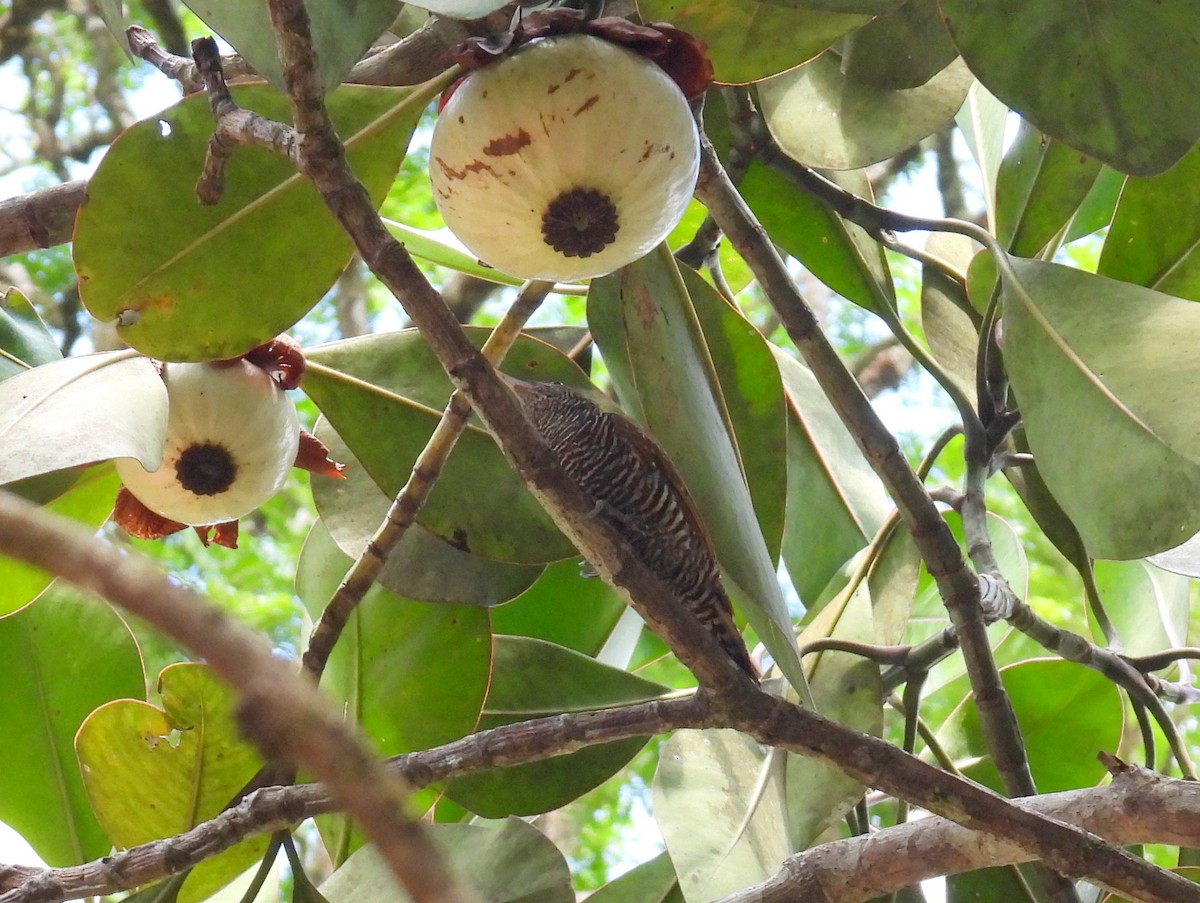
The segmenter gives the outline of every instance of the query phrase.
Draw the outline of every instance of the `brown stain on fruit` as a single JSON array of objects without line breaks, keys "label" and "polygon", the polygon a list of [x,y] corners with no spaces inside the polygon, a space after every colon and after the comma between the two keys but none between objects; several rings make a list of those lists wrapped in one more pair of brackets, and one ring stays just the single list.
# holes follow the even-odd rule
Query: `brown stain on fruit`
[{"label": "brown stain on fruit", "polygon": [[593,106],[599,101],[599,95],[592,95],[574,111],[574,115],[578,116],[585,112]]},{"label": "brown stain on fruit", "polygon": [[517,133],[495,138],[486,145],[483,150],[485,155],[495,157],[515,154],[525,147],[529,146],[532,140],[528,132],[521,128]]},{"label": "brown stain on fruit", "polygon": [[460,169],[456,169],[445,162],[443,158],[437,157],[436,162],[445,177],[449,180],[465,180],[469,175],[485,172],[499,179],[499,175],[490,164],[480,160],[474,160],[466,164]]}]

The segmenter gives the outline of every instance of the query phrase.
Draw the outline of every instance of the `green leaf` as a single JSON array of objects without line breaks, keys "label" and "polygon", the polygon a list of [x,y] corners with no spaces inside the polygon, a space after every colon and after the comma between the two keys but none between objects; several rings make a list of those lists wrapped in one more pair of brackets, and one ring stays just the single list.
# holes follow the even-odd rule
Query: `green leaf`
[{"label": "green leaf", "polygon": [[0,296],[0,382],[41,364],[53,362],[62,358],[58,345],[33,306],[16,288],[10,288]]},{"label": "green leaf", "polygon": [[135,457],[148,469],[157,469],[162,457],[167,425],[167,390],[151,361],[128,349],[62,359],[27,370],[0,383],[0,441],[9,449],[21,449],[21,453],[0,456],[0,484],[83,464],[118,457]]},{"label": "green leaf", "polygon": [[[309,17],[318,73],[325,91],[330,91],[341,83],[345,76],[397,16],[399,4],[394,0],[306,0],[305,7]],[[211,28],[231,45],[279,91],[286,90],[272,26],[266,5],[235,0],[186,0],[186,5]]]},{"label": "green leaf", "polygon": [[[235,696],[203,664],[186,663],[169,666],[158,676],[163,708],[132,699],[117,700],[97,708],[82,724],[74,741],[89,798],[99,820],[119,850],[173,836],[217,815],[263,764],[260,755],[242,738],[234,719]],[[231,880],[262,855],[268,838],[262,836],[242,843],[195,867],[178,899],[184,903],[202,900]]]},{"label": "green leaf", "polygon": [[[799,260],[812,274],[839,294],[867,309],[878,312],[896,307],[894,286],[882,246],[862,229],[839,216],[810,192],[801,189],[776,169],[752,160],[737,187],[762,225],[782,249]],[[726,162],[732,137],[725,109],[710,101],[704,129]],[[868,200],[874,198],[869,182],[864,172],[834,172],[825,174],[844,188]]]},{"label": "green leaf", "polygon": [[[785,250],[800,261],[818,279],[842,296],[868,310],[877,312],[895,307],[894,286],[882,246],[859,227],[840,217],[810,194],[799,190],[773,169],[754,162],[740,184],[740,190],[769,234]],[[835,181],[864,198],[872,197],[864,173],[833,173]]]},{"label": "green leaf", "polygon": [[1049,137],[1022,119],[1016,139],[1004,157],[997,176],[996,193],[997,238],[1015,256],[1036,257],[1068,223],[1096,181],[1101,169],[1100,162]]},{"label": "green leaf", "polygon": [[842,43],[842,71],[851,81],[891,90],[914,88],[923,85],[952,62],[957,55],[957,50],[943,24],[935,0],[904,0],[899,5],[888,9],[868,23],[848,34]]},{"label": "green leaf", "polygon": [[[410,476],[412,467],[440,419],[453,387],[441,366],[416,329],[334,342],[307,350],[309,365],[302,385],[383,492],[393,499]],[[457,443],[417,520],[421,525],[459,548],[502,561],[531,564],[563,559],[576,553],[506,461],[486,430],[473,420]],[[553,380],[580,387],[591,385],[585,375],[566,356],[549,345],[523,335],[508,354],[502,370],[525,379]],[[468,327],[468,338],[481,346],[490,330]]]},{"label": "green leaf", "polygon": [[[1086,573],[1092,561],[1077,527],[1061,506],[1047,485],[1036,463],[1027,463],[1006,468],[1004,474],[1046,537],[1053,545],[1080,574]],[[1019,453],[1029,455],[1030,451],[1025,429],[1016,429],[1013,434],[1015,450]]]},{"label": "green leaf", "polygon": [[[120,337],[145,354],[164,360],[206,360],[236,356],[286,330],[318,302],[351,258],[351,244],[310,183],[284,158],[261,148],[239,148],[228,163],[225,192],[215,206],[200,206],[193,193],[213,127],[207,99],[199,93],[125,131],[111,146],[88,184],[88,196],[80,211],[75,233],[74,255],[83,303],[98,320],[117,321]],[[348,86],[327,97],[330,114],[347,148],[349,161],[377,205],[382,201],[404,155],[409,137],[428,97],[412,90]],[[275,119],[288,119],[286,98],[263,85],[232,89],[238,104]]]},{"label": "green leaf", "polygon": [[[1035,660],[1002,669],[1001,676],[1015,712],[1026,747],[1030,766],[1039,794],[1093,786],[1105,778],[1106,771],[1096,756],[1097,751],[1115,749],[1120,739],[1123,719],[1120,695],[1114,684],[1103,675],[1074,663],[1061,660]],[[937,732],[938,740],[961,768],[965,776],[1001,792],[1000,778],[984,741],[974,698],[968,695]]]},{"label": "green leaf", "polygon": [[675,870],[668,853],[663,853],[627,871],[590,894],[587,899],[592,903],[682,903]]},{"label": "green leaf", "polygon": [[[1130,655],[1144,655],[1165,649],[1185,646],[1188,633],[1190,582],[1186,577],[1166,571],[1146,561],[1097,561],[1095,565],[1095,582],[1105,609],[1120,638],[1122,651]],[[1093,633],[1101,644],[1106,641],[1095,628]]]},{"label": "green leaf", "polygon": [[[927,342],[935,358],[966,398],[974,400],[976,395],[976,361],[978,346],[978,318],[968,312],[969,299],[965,295],[963,286],[950,278],[938,267],[925,262],[922,267],[921,296],[921,326]],[[965,236],[935,231],[927,240],[925,251],[965,275],[978,247]]]},{"label": "green leaf", "polygon": [[[716,81],[726,84],[742,84],[756,81],[792,68],[810,59],[830,46],[845,33],[864,23],[890,3],[873,0],[849,0],[845,4],[832,0],[823,4],[805,3],[803,7],[750,0],[639,0],[638,8],[645,21],[667,21],[704,42],[714,67]],[[849,6],[854,12],[825,11]]]},{"label": "green leaf", "polygon": [[1152,178],[1129,179],[1121,192],[1097,268],[1099,275],[1140,285],[1194,301],[1200,300],[1200,254],[1196,251],[1200,236],[1200,149],[1194,149],[1168,171]]},{"label": "green leaf", "polygon": [[128,53],[128,43],[125,31],[125,19],[122,0],[97,0],[96,7],[105,25],[120,47]]},{"label": "green leaf", "polygon": [[[1200,75],[1192,64],[1200,31],[1194,9],[1188,4],[1158,6],[1150,16],[1142,7],[1119,0],[1089,0],[1068,4],[1029,0],[982,4],[972,0],[942,0],[942,12],[956,44],[974,73],[1003,102],[1050,135],[1124,172],[1143,175],[1164,171],[1200,139]],[[1037,66],[1030,66],[1030,48],[1036,48]]]},{"label": "green leaf", "polygon": [[[575,903],[567,862],[551,841],[535,827],[513,817],[497,824],[431,824],[422,826],[445,855],[450,871],[464,881],[482,903]],[[393,875],[374,847],[366,847],[356,853],[321,886],[321,891],[331,903],[405,903],[412,898],[397,884]]]},{"label": "green leaf", "polygon": [[38,603],[0,622],[0,720],[10,741],[0,745],[0,819],[20,833],[46,863],[54,867],[77,865],[107,854],[112,844],[90,807],[72,742],[77,731],[93,708],[116,698],[145,695],[145,681],[137,643],[122,619],[102,601],[85,596],[63,584],[56,584]]},{"label": "green leaf", "polygon": [[[89,528],[96,529],[107,519],[113,507],[116,494],[121,484],[114,467],[110,464],[88,468],[67,490],[46,506],[47,510],[72,519]],[[52,576],[46,572],[11,558],[0,556],[0,618],[17,611],[37,597],[52,581]]]},{"label": "green leaf", "polygon": [[777,348],[775,354],[783,378],[789,411],[787,513],[783,547],[784,561],[801,601],[811,606],[844,562],[870,541],[892,507],[879,481],[806,366]]},{"label": "green leaf", "polygon": [[1200,307],[1185,301],[1055,264],[1012,259],[1014,278],[1002,279],[1005,332],[1004,358],[1023,414],[1028,441],[1047,486],[1074,523],[1093,558],[1135,559],[1175,546],[1200,530],[1200,435],[1191,406],[1181,402],[1200,375],[1200,362],[1193,351],[1200,340]]},{"label": "green leaf", "polygon": [[800,67],[759,83],[758,91],[766,124],[784,152],[794,160],[814,167],[839,170],[858,169],[894,156],[950,122],[962,105],[974,78],[961,60],[955,60],[926,83],[916,88],[889,90],[854,81],[843,74],[839,56],[831,50]]},{"label": "green leaf", "polygon": [[[643,702],[661,696],[667,688],[553,644],[522,637],[495,636],[493,677],[479,730],[564,712],[576,712]],[[466,808],[488,818],[541,813],[563,806],[614,775],[646,744],[646,736],[585,748],[569,755],[514,767],[497,769],[455,779],[446,788],[446,796]]]},{"label": "green leaf", "polygon": [[678,876],[680,887],[687,903],[706,903],[762,881],[776,873],[785,859],[794,852],[788,836],[787,803],[782,754],[763,747],[745,735],[731,730],[677,730],[663,746],[653,784],[653,811]]},{"label": "green leaf", "polygon": [[[893,530],[885,540],[868,577],[851,593],[841,592],[828,604],[823,606],[798,638],[800,646],[828,637],[861,643],[891,645],[898,642],[906,626],[916,590],[920,560],[914,543],[904,530]],[[863,732],[879,736],[883,728],[883,703],[878,666],[852,653],[826,651],[805,656],[805,664],[818,713]],[[786,758],[787,825],[793,851],[807,848],[863,795],[864,787],[833,764],[820,759],[789,754]]]},{"label": "green leaf", "polygon": [[[427,604],[405,599],[377,586],[370,589],[354,611],[330,657],[321,685],[341,705],[349,721],[361,727],[381,755],[390,756],[438,745],[471,733],[482,709],[492,666],[491,632],[487,612],[473,606]],[[297,566],[296,591],[315,621],[351,566],[319,522],[311,530]],[[331,859],[339,864],[366,839],[343,815],[319,822]],[[417,809],[432,805],[437,792],[426,789],[412,802]]]},{"label": "green leaf", "polygon": [[726,405],[731,427],[760,528],[773,561],[778,560],[785,515],[785,497],[779,490],[786,478],[787,431],[781,377],[770,345],[756,328],[694,271],[686,267],[679,268]]},{"label": "green leaf", "polygon": [[1071,242],[1094,233],[1110,224],[1119,198],[1128,179],[1124,174],[1103,165],[1092,189],[1081,203],[1070,223],[1065,240]]},{"label": "green leaf", "polygon": [[581,574],[582,562],[578,559],[570,559],[547,566],[529,589],[515,599],[490,611],[495,633],[530,637],[554,643],[593,657],[598,655],[626,610],[625,601],[602,580]]},{"label": "green leaf", "polygon": [[[732,434],[728,411],[739,400],[718,379],[705,335],[701,332],[694,304],[706,302],[702,296],[694,303],[665,245],[609,277],[593,280],[588,307],[589,323],[625,406],[646,426],[679,470],[706,524],[722,566],[726,588],[791,681],[801,681],[789,617],[777,580],[771,552],[766,546],[745,480],[746,468],[741,446],[760,440],[755,436],[740,444]],[[773,482],[776,495],[783,489],[783,473]],[[781,410],[776,428],[783,427]],[[769,413],[763,428],[771,428]]]},{"label": "green leaf", "polygon": [[[389,590],[413,600],[491,606],[498,605],[524,592],[537,580],[542,570],[541,566],[512,564],[485,558],[463,551],[417,524],[412,524],[392,551],[378,580]],[[328,446],[331,459],[347,465],[344,480],[316,479],[311,481],[314,502],[322,522],[342,553],[357,559],[381,525],[394,500],[382,492],[323,417],[314,432]]]},{"label": "green leaf", "polygon": [[996,181],[1005,146],[1005,132],[1009,111],[981,83],[977,82],[969,89],[966,101],[956,117],[956,122],[980,171],[990,230],[995,231]]}]

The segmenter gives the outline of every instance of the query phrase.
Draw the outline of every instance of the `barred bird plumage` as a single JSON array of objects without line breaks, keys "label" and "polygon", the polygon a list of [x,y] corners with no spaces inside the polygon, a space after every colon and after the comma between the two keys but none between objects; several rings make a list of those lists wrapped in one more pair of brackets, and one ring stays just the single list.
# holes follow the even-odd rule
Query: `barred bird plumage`
[{"label": "barred bird plumage", "polygon": [[629,417],[602,409],[587,397],[559,383],[508,380],[522,403],[527,416],[564,470],[597,504],[597,516],[605,519],[628,541],[648,569],[674,589],[681,603],[705,624],[732,659],[753,678],[759,676],[733,620],[732,605],[722,585],[714,550],[694,504],[675,468],[659,445]]}]

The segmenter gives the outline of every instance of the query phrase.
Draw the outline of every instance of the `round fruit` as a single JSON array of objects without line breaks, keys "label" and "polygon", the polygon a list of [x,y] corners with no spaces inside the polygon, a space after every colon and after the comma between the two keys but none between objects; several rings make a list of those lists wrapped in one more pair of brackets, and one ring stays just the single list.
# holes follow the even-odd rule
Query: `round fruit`
[{"label": "round fruit", "polygon": [[217,363],[171,363],[163,366],[169,404],[167,434],[162,463],[156,471],[148,472],[133,458],[116,459],[115,464],[124,486],[152,512],[186,525],[210,525],[235,520],[260,506],[284,486],[298,451],[300,431],[295,406],[267,372],[243,359]]},{"label": "round fruit", "polygon": [[477,257],[507,274],[527,279],[574,280],[606,274],[640,257],[665,238],[683,215],[695,186],[699,162],[698,136],[691,111],[680,89],[656,64],[601,38],[575,34],[534,40],[512,55],[469,75],[446,102],[433,131],[430,172],[435,201],[448,227]]}]

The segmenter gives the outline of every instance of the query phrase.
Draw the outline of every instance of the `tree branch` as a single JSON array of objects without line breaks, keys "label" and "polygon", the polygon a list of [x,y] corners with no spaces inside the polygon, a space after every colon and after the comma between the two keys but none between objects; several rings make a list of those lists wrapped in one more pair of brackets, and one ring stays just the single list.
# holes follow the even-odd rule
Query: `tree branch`
[{"label": "tree branch", "polygon": [[58,245],[70,241],[77,210],[86,197],[86,180],[76,180],[16,197],[0,201],[0,257]]},{"label": "tree branch", "polygon": [[[810,903],[858,903],[887,895],[934,877],[1029,861],[1009,843],[999,838],[984,838],[944,819],[934,817],[898,825],[873,834],[823,844],[790,858],[778,874],[764,882],[721,899],[720,903],[787,903],[800,899]],[[1200,833],[1200,821],[1194,807],[1200,803],[1200,784],[1174,780],[1140,769],[1126,768],[1118,772],[1108,786],[1045,795],[1023,801],[1028,808],[1048,817],[1080,826],[1116,845],[1162,843],[1194,848]]]}]

